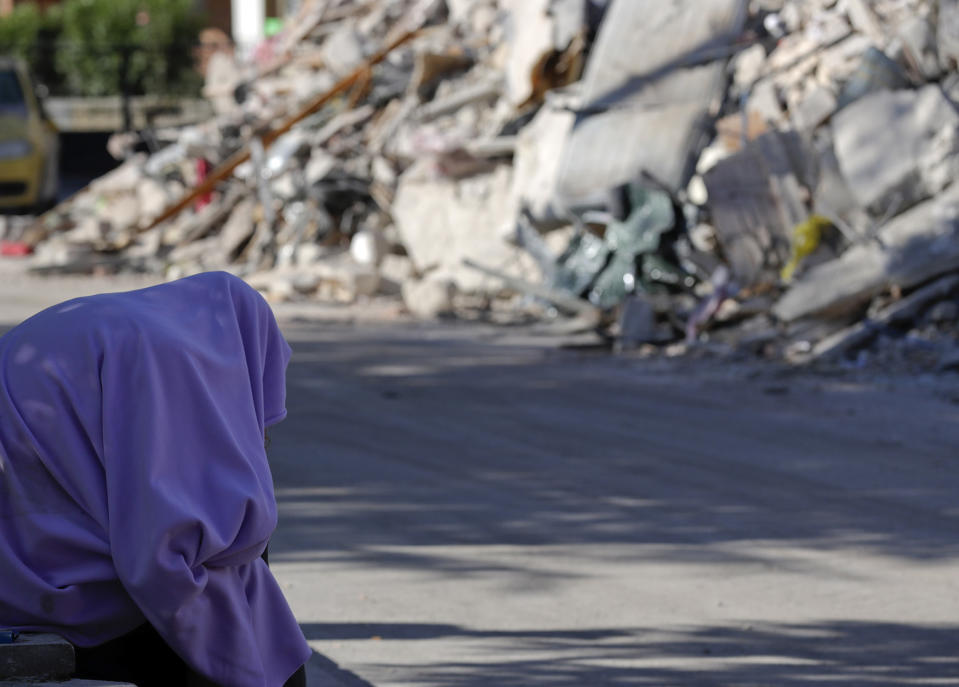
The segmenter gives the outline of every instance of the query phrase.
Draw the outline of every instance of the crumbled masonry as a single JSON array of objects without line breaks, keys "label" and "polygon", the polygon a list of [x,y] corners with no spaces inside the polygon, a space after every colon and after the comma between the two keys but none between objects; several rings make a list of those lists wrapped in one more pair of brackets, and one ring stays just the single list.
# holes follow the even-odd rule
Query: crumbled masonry
[{"label": "crumbled masonry", "polygon": [[[951,368],[959,345],[959,287],[948,276],[959,272],[959,106],[959,16],[955,1],[910,0],[307,0],[287,29],[259,49],[249,65],[218,54],[204,90],[217,112],[216,119],[180,129],[149,132],[150,154],[136,134],[116,135],[110,149],[124,159],[119,167],[26,227],[7,226],[0,238],[32,244],[34,269],[47,272],[138,271],[174,277],[223,268],[242,276],[273,300],[401,299],[415,317],[483,317],[497,322],[568,318],[644,355],[701,352],[852,365],[891,360],[922,369]],[[895,305],[915,292],[934,294],[901,312]],[[799,245],[813,221],[817,239]]]}]

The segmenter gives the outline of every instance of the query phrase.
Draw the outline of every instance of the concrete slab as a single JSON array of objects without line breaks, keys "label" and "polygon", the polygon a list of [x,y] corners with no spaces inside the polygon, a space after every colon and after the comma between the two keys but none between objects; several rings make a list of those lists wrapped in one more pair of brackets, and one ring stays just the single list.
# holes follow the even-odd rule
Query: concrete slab
[{"label": "concrete slab", "polygon": [[0,645],[0,679],[19,678],[65,678],[75,671],[75,658],[73,645],[56,634],[23,633],[12,643]]},{"label": "concrete slab", "polygon": [[838,258],[813,267],[775,304],[773,312],[781,320],[789,322],[814,314],[841,315],[866,305],[871,298],[893,285],[909,289],[935,277],[959,269],[959,184],[954,184],[942,193],[895,218],[877,232],[882,245],[872,240],[849,248]]},{"label": "concrete slab", "polygon": [[836,157],[849,189],[861,207],[878,215],[895,214],[939,192],[954,180],[959,172],[959,115],[936,83],[917,90],[881,91],[869,95],[848,106],[832,118]]},{"label": "concrete slab", "polygon": [[635,181],[644,169],[674,189],[683,185],[692,163],[691,156],[705,130],[704,116],[725,87],[726,76],[723,49],[737,35],[745,21],[746,3],[739,0],[679,0],[665,5],[658,0],[617,0],[610,4],[589,58],[583,81],[582,103],[585,111],[577,118],[563,158],[559,197],[570,204],[621,184]]}]

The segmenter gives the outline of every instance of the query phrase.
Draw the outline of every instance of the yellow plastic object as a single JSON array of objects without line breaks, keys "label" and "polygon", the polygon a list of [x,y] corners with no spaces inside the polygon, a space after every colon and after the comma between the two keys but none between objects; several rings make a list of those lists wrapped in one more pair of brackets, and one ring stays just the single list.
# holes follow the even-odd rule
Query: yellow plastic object
[{"label": "yellow plastic object", "polygon": [[833,225],[829,219],[819,215],[812,215],[805,221],[797,225],[792,231],[791,252],[790,259],[782,269],[780,274],[782,281],[789,284],[792,280],[795,272],[802,260],[816,250],[820,243],[823,230]]}]

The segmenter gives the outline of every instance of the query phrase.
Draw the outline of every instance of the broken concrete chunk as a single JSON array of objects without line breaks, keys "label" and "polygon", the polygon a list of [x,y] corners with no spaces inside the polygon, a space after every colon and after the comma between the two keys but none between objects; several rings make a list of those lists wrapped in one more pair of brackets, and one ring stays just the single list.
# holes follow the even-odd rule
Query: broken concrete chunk
[{"label": "broken concrete chunk", "polygon": [[511,104],[518,106],[530,99],[533,94],[533,74],[538,64],[549,56],[554,50],[553,23],[548,13],[552,0],[507,0],[505,4],[510,18],[511,38],[509,44],[509,55],[506,72],[507,93]]},{"label": "broken concrete chunk", "polygon": [[901,66],[887,55],[874,47],[868,47],[862,55],[856,68],[844,83],[839,93],[839,107],[843,108],[869,94],[886,90],[895,90],[908,87],[910,82]]},{"label": "broken concrete chunk", "polygon": [[798,32],[801,27],[803,20],[802,12],[798,3],[786,3],[777,14],[782,27],[789,33]]},{"label": "broken concrete chunk", "polygon": [[350,253],[354,261],[359,265],[376,267],[380,262],[388,249],[387,243],[382,231],[374,228],[364,228],[357,231],[350,240]]},{"label": "broken concrete chunk", "polygon": [[554,108],[548,104],[539,111],[530,124],[520,132],[514,157],[514,184],[513,191],[517,203],[528,210],[532,218],[538,223],[549,225],[562,220],[565,213],[557,196],[564,144],[572,129],[575,118],[574,114],[564,109]]},{"label": "broken concrete chunk", "polygon": [[366,55],[363,37],[353,25],[348,24],[343,26],[327,38],[323,45],[322,53],[326,67],[335,75],[339,77],[347,75],[363,63]]},{"label": "broken concrete chunk", "polygon": [[89,190],[96,194],[103,196],[128,193],[132,193],[143,178],[144,174],[142,170],[146,157],[142,153],[132,157],[115,169],[100,177],[90,184]]},{"label": "broken concrete chunk", "polygon": [[315,243],[306,243],[296,246],[294,252],[292,262],[296,267],[306,267],[316,262],[326,256],[330,254],[330,249]]},{"label": "broken concrete chunk", "polygon": [[293,274],[277,272],[262,272],[246,277],[246,281],[254,288],[263,293],[267,300],[274,303],[289,300],[297,293],[294,283]]},{"label": "broken concrete chunk", "polygon": [[163,185],[152,179],[144,179],[136,188],[137,201],[140,207],[140,213],[143,220],[148,222],[159,215],[165,208],[170,199]]},{"label": "broken concrete chunk", "polygon": [[[919,289],[886,307],[868,319],[857,323],[822,340],[813,347],[812,358],[823,358],[840,355],[863,344],[876,335],[880,328],[899,322],[909,322],[915,320],[920,311],[932,301],[947,296],[959,287],[959,276],[949,275]],[[939,304],[956,306],[954,302],[945,301]]]},{"label": "broken concrete chunk", "polygon": [[418,271],[423,274],[439,267],[453,279],[462,291],[481,289],[486,280],[481,274],[463,267],[463,258],[471,258],[493,266],[510,265],[522,275],[528,276],[532,261],[519,249],[506,243],[503,237],[504,228],[511,226],[518,210],[512,198],[512,170],[506,166],[498,166],[493,172],[461,180],[431,177],[429,161],[422,160],[406,172],[401,179],[392,210],[400,237]]},{"label": "broken concrete chunk", "polygon": [[937,368],[937,372],[954,372],[959,371],[959,347],[954,347],[942,354]]},{"label": "broken concrete chunk", "polygon": [[852,26],[859,32],[867,36],[877,45],[884,44],[886,37],[881,24],[873,9],[869,0],[844,0],[847,15]]},{"label": "broken concrete chunk", "polygon": [[828,217],[836,221],[840,218],[847,219],[858,213],[861,213],[845,182],[836,159],[831,132],[827,127],[820,130],[814,142],[818,176],[812,195],[814,213]]},{"label": "broken concrete chunk", "polygon": [[733,64],[734,82],[739,92],[747,92],[762,75],[766,58],[766,51],[763,45],[757,44],[740,52],[734,59]]},{"label": "broken concrete chunk", "polygon": [[164,235],[164,242],[169,245],[185,243],[205,237],[226,219],[228,215],[244,194],[240,187],[232,186],[223,195],[193,214],[181,216],[177,224],[167,230]]},{"label": "broken concrete chunk", "polygon": [[652,342],[657,339],[657,331],[655,311],[651,303],[640,294],[626,299],[623,304],[619,319],[620,346],[624,349],[634,348],[643,343]]},{"label": "broken concrete chunk", "polygon": [[325,282],[334,287],[334,296],[336,301],[352,303],[362,298],[368,298],[376,295],[379,289],[380,281],[379,274],[369,266],[357,266],[335,267],[330,270],[325,269],[325,263],[321,261],[311,265],[312,274],[319,280],[316,288],[322,289]]},{"label": "broken concrete chunk", "polygon": [[778,42],[764,64],[764,74],[769,75],[784,72],[793,68],[815,54],[818,47],[817,43],[809,38],[805,33],[795,32],[788,35]]},{"label": "broken concrete chunk", "polygon": [[788,260],[791,230],[809,215],[803,197],[801,180],[805,172],[803,147],[797,133],[768,132],[752,143],[740,153],[721,161],[704,175],[713,223],[736,280],[743,285],[754,284]]},{"label": "broken concrete chunk", "polygon": [[[851,322],[807,317],[784,327],[771,314],[802,228],[816,214],[832,223],[775,310],[782,319],[865,312],[871,298],[894,285],[917,285],[958,263],[947,198],[959,167],[959,117],[942,101],[959,98],[959,77],[938,70],[959,65],[959,0],[308,0],[270,57],[241,72],[228,60],[210,70],[207,90],[225,115],[188,129],[157,129],[150,140],[132,134],[113,141],[125,156],[136,142],[150,143],[151,156],[138,155],[31,227],[37,253],[53,270],[148,269],[172,278],[223,265],[259,281],[272,299],[351,301],[374,294],[400,296],[417,316],[432,317],[466,306],[491,308],[492,295],[519,294],[580,318],[576,326],[609,327],[618,306],[624,346],[675,339],[697,304],[691,295],[644,293],[658,288],[709,295],[696,280],[728,267],[750,305],[720,299],[701,311],[723,323],[710,334],[730,347],[781,354],[798,331],[807,355],[819,340]],[[267,141],[282,132],[265,153],[220,177],[213,189],[195,187],[197,157],[216,165],[252,151],[251,136]],[[431,24],[353,86],[333,85],[401,31]],[[616,190],[641,186],[663,195],[648,211],[666,219],[646,227]],[[951,333],[949,301],[921,318],[925,332]],[[142,234],[140,228],[179,198],[189,198],[170,220]],[[922,80],[940,81],[945,99],[931,86],[911,91]],[[241,106],[232,97],[239,83],[247,94]],[[868,312],[886,312],[884,295]],[[679,207],[689,232],[677,230]]]},{"label": "broken concrete chunk", "polygon": [[255,202],[252,198],[247,198],[237,204],[218,233],[218,238],[220,249],[223,253],[231,258],[236,257],[241,249],[249,240],[252,236],[255,228],[254,214]]},{"label": "broken concrete chunk", "polygon": [[581,64],[580,56],[584,46],[582,38],[587,30],[586,0],[506,0],[503,4],[509,15],[508,54],[505,66],[508,102],[517,107],[541,101],[546,91],[554,87],[568,84],[578,78]]},{"label": "broken concrete chunk", "polygon": [[135,194],[129,195],[125,194],[114,199],[109,203],[107,211],[104,214],[104,219],[109,222],[113,230],[119,232],[127,231],[134,227],[140,222],[141,214],[141,209],[140,202]]},{"label": "broken concrete chunk", "polygon": [[959,317],[959,303],[953,300],[942,301],[934,305],[929,311],[926,316],[928,321],[937,324],[948,324],[956,322]]},{"label": "broken concrete chunk", "polygon": [[588,62],[584,79],[583,107],[565,151],[559,193],[572,202],[583,201],[635,179],[645,170],[674,190],[684,186],[692,170],[694,151],[704,143],[704,118],[724,88],[726,48],[744,26],[747,2],[738,0],[679,0],[665,4],[657,0],[614,0],[607,11]]},{"label": "broken concrete chunk", "polygon": [[792,112],[792,118],[796,129],[800,131],[812,131],[827,121],[837,109],[838,102],[835,94],[828,88],[820,86],[810,91]]},{"label": "broken concrete chunk", "polygon": [[81,243],[68,240],[67,235],[60,235],[39,245],[34,254],[35,264],[45,266],[58,266],[62,267],[89,261],[94,254],[92,243]]},{"label": "broken concrete chunk", "polygon": [[878,215],[900,211],[940,191],[959,174],[959,115],[935,84],[916,91],[877,92],[854,103],[832,118],[837,160],[851,192],[862,207]]},{"label": "broken concrete chunk", "polygon": [[819,62],[817,72],[817,78],[821,83],[836,87],[848,80],[862,63],[862,58],[866,51],[874,47],[871,40],[859,34],[855,34],[824,50],[819,55]]},{"label": "broken concrete chunk", "polygon": [[455,24],[465,24],[477,10],[479,4],[486,4],[473,0],[446,0],[446,4],[450,20]]},{"label": "broken concrete chunk", "polygon": [[337,165],[337,159],[316,147],[312,152],[309,160],[304,169],[304,177],[307,183],[312,186],[323,180]]},{"label": "broken concrete chunk", "polygon": [[417,281],[409,280],[404,282],[402,286],[402,295],[405,306],[414,316],[424,319],[432,319],[453,312],[453,300],[457,292],[456,284],[452,278],[439,274],[434,274]]},{"label": "broken concrete chunk", "polygon": [[864,306],[872,297],[893,285],[908,289],[934,277],[959,269],[959,184],[954,184],[936,198],[921,204],[894,219],[877,233],[882,244],[872,242],[853,246],[837,259],[812,268],[776,303],[773,312],[781,320],[789,322],[814,314],[838,315]]},{"label": "broken concrete chunk", "polygon": [[959,73],[953,73],[943,79],[940,83],[942,89],[945,96],[954,106],[959,107]]},{"label": "broken concrete chunk", "polygon": [[745,105],[747,113],[755,113],[768,123],[775,125],[781,123],[784,118],[783,106],[775,82],[771,79],[765,79],[760,81],[755,85],[750,93]]},{"label": "broken concrete chunk", "polygon": [[265,293],[270,301],[281,301],[292,300],[315,294],[321,299],[342,303],[352,303],[359,299],[376,295],[379,284],[379,275],[370,268],[353,263],[348,253],[330,254],[320,260],[301,267],[285,267],[256,273],[247,277],[247,281],[255,288]]},{"label": "broken concrete chunk", "polygon": [[387,254],[383,258],[378,267],[381,282],[380,289],[382,293],[392,295],[401,294],[402,285],[415,279],[416,274],[411,260],[406,256],[401,255]]},{"label": "broken concrete chunk", "polygon": [[439,97],[434,100],[419,107],[413,115],[414,119],[420,122],[427,122],[448,114],[456,112],[462,108],[477,103],[495,100],[501,95],[503,88],[502,80],[498,75],[486,77],[475,83],[445,97]]},{"label": "broken concrete chunk", "polygon": [[50,678],[67,678],[75,671],[74,648],[68,641],[57,635],[36,633],[22,633],[15,642],[0,644],[0,680],[14,678],[31,678],[35,679]]},{"label": "broken concrete chunk", "polygon": [[820,48],[834,45],[849,36],[851,32],[849,24],[843,16],[837,12],[814,11],[805,31],[807,37]]},{"label": "broken concrete chunk", "polygon": [[897,36],[902,42],[909,61],[913,63],[923,78],[930,81],[938,78],[941,73],[934,29],[926,18],[918,16],[911,16],[897,27]]},{"label": "broken concrete chunk", "polygon": [[182,244],[175,247],[170,253],[168,258],[171,263],[190,263],[197,262],[209,268],[222,268],[227,264],[226,255],[220,248],[220,244],[215,236]]},{"label": "broken concrete chunk", "polygon": [[945,69],[955,69],[959,63],[959,0],[940,0],[939,4],[937,34],[938,52],[940,65]]},{"label": "broken concrete chunk", "polygon": [[[744,112],[734,113],[716,121],[715,126],[717,133],[717,138],[725,151],[731,154],[740,151],[743,146],[756,139],[769,130],[768,122],[754,110],[748,109]],[[698,172],[703,161],[702,155],[696,167]]]},{"label": "broken concrete chunk", "polygon": [[86,243],[95,244],[102,243],[106,237],[110,229],[110,223],[106,220],[102,219],[97,216],[90,216],[79,220],[74,228],[61,234],[60,237],[68,242],[79,244]]}]

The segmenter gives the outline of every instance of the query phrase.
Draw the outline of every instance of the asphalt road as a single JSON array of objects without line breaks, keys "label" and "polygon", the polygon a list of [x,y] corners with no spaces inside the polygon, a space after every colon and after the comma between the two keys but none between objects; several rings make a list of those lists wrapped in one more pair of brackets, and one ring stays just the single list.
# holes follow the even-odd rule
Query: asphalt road
[{"label": "asphalt road", "polygon": [[319,684],[437,687],[607,685],[959,685],[959,469],[956,459],[959,389],[949,380],[829,380],[772,371],[704,365],[657,365],[592,353],[561,351],[541,341],[472,327],[308,325],[287,326],[295,352],[290,372],[289,418],[274,434],[272,453],[282,517],[273,552],[274,565],[312,646],[349,673]]},{"label": "asphalt road", "polygon": [[[295,350],[289,374],[289,418],[273,432],[271,453],[282,520],[271,548],[271,562],[316,654],[309,668],[313,687],[736,686],[959,685],[959,466],[956,459],[959,386],[953,378],[815,377],[748,365],[644,361],[583,350],[560,350],[551,339],[474,326],[288,322],[283,326]],[[0,330],[49,303],[74,295],[145,283],[30,279],[12,262],[0,262]]]}]

